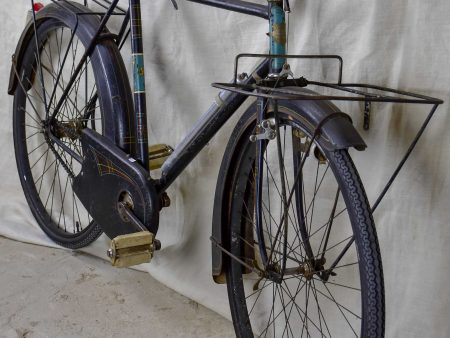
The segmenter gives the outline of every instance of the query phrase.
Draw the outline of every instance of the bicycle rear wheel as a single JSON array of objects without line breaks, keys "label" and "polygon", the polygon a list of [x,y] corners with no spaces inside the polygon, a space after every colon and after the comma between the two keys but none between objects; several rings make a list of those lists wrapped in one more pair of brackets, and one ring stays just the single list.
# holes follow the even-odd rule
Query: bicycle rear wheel
[{"label": "bicycle rear wheel", "polygon": [[[89,128],[114,140],[114,119],[112,107],[117,106],[118,98],[113,102],[113,93],[124,90],[120,81],[111,81],[111,72],[116,76],[121,75],[119,53],[113,41],[103,40],[86,61],[67,95],[63,94],[92,37],[92,32],[84,24],[98,25],[98,19],[90,15],[77,18],[70,11],[73,7],[64,12],[60,6],[77,6],[78,11],[88,11],[85,7],[72,3],[59,5],[52,4],[45,7],[39,14],[37,25],[37,32],[28,38],[21,69],[17,69],[16,75],[20,74],[20,80],[14,95],[13,127],[16,162],[21,183],[29,206],[40,227],[53,241],[62,246],[74,249],[86,246],[99,237],[103,232],[72,190],[73,179],[81,170],[81,160],[83,156],[80,138],[82,129]],[[62,105],[54,119],[50,118],[61,99]]]},{"label": "bicycle rear wheel", "polygon": [[[322,147],[320,139],[314,141],[310,151],[306,153],[313,131],[295,111],[281,105],[277,116],[270,114],[266,120],[277,133],[277,139],[264,141],[262,166],[257,170],[256,144],[248,140],[255,131],[255,107],[247,112],[239,123],[243,127],[233,133],[230,144],[238,144],[236,153],[231,157],[234,170],[232,182],[232,197],[228,241],[231,254],[244,262],[245,266],[235,259],[228,258],[227,280],[229,300],[235,330],[238,337],[266,336],[273,337],[382,337],[384,333],[384,292],[381,259],[374,224],[366,196],[359,177],[347,150],[328,152]],[[305,163],[301,170],[300,164],[304,159]]]}]

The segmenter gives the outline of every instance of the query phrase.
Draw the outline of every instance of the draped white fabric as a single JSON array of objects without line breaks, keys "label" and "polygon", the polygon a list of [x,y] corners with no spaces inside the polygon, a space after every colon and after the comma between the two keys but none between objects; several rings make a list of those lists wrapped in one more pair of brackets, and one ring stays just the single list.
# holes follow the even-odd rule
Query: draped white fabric
[{"label": "draped white fabric", "polygon": [[[450,329],[450,245],[450,135],[447,130],[450,125],[449,104],[440,107],[407,164],[383,202],[374,214],[383,258],[386,296],[386,337],[446,337]],[[415,0],[378,1],[358,0],[329,1],[323,0],[291,0],[289,54],[340,54],[344,60],[344,81],[370,83],[418,92],[448,101],[450,97],[450,1],[440,0],[431,2]],[[174,11],[169,0],[142,1],[143,12],[149,133],[150,142],[176,145],[206,109],[217,93],[209,84],[214,81],[226,82],[232,78],[234,56],[241,52],[267,52],[267,23],[263,20],[179,0],[179,11]],[[159,235],[163,247],[150,264],[140,267],[171,288],[228,317],[229,312],[225,286],[214,284],[211,278],[210,237],[215,184],[222,155],[229,135],[238,116],[234,116],[188,167],[168,191],[173,206],[162,211]],[[2,116],[0,139],[2,146],[0,165],[2,201],[0,205],[0,235],[28,242],[52,246],[35,222],[25,201],[16,172],[12,139],[12,98],[6,95],[10,59],[24,23],[29,1],[12,1],[0,11],[2,32],[0,40],[5,52],[1,55],[0,72],[4,75],[0,85]],[[369,200],[374,201],[426,116],[428,106],[416,105],[373,104],[371,130],[363,131],[362,104],[338,104],[349,114],[369,147],[365,152],[351,151],[366,188]],[[334,64],[315,62],[296,63],[295,73],[311,79],[336,79]],[[108,242],[105,236],[84,250],[104,258]],[[125,63],[130,61],[129,54],[124,54]]]}]

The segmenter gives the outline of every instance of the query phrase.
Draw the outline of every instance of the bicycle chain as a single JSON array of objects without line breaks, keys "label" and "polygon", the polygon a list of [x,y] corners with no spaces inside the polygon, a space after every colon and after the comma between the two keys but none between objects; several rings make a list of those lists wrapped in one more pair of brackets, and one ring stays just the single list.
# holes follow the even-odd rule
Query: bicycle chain
[{"label": "bicycle chain", "polygon": [[[71,170],[68,165],[55,148],[52,141],[49,137],[47,133],[44,131],[44,137],[50,149],[60,163],[71,179],[74,179],[75,177],[74,173]],[[65,132],[69,135],[73,136],[74,138],[78,138],[79,136],[70,128],[68,128],[61,124],[60,125],[57,120],[58,128],[64,129],[64,133]]]}]

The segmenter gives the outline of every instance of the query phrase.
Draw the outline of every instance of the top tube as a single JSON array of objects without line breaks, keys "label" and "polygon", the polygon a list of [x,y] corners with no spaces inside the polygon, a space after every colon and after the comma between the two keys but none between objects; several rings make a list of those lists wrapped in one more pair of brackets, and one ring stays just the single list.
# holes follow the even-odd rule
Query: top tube
[{"label": "top tube", "polygon": [[[240,0],[186,0],[193,2],[237,12],[249,15],[260,17],[264,19],[269,20],[270,52],[271,55],[282,55],[286,54],[286,31],[285,14],[283,7],[282,0],[271,1],[266,5],[262,5]],[[280,57],[278,58],[274,58],[271,62],[270,72],[276,74],[281,72],[282,68],[286,61],[285,58]]]},{"label": "top tube", "polygon": [[269,19],[269,13],[267,5],[263,5],[257,4],[251,2],[239,0],[186,0],[189,1],[194,2],[206,5],[220,8],[241,13],[258,17],[265,19]]}]

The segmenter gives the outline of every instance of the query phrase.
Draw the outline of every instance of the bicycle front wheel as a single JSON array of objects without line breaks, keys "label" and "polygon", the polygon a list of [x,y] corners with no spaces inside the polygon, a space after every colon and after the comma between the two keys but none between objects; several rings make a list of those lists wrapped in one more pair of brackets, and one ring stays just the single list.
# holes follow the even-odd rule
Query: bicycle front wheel
[{"label": "bicycle front wheel", "polygon": [[248,111],[239,124],[242,128],[235,130],[230,143],[240,142],[236,152],[232,157],[234,171],[232,183],[232,197],[228,240],[231,257],[228,261],[227,275],[228,293],[234,326],[237,337],[382,337],[384,333],[384,294],[381,258],[373,220],[362,183],[347,150],[327,151],[321,146],[321,140],[311,140],[312,130],[304,124],[299,114],[281,104],[277,115],[270,113],[265,121],[277,134],[275,139],[262,141],[261,149],[257,152],[257,142],[250,142],[250,136],[255,133],[255,108]]}]

